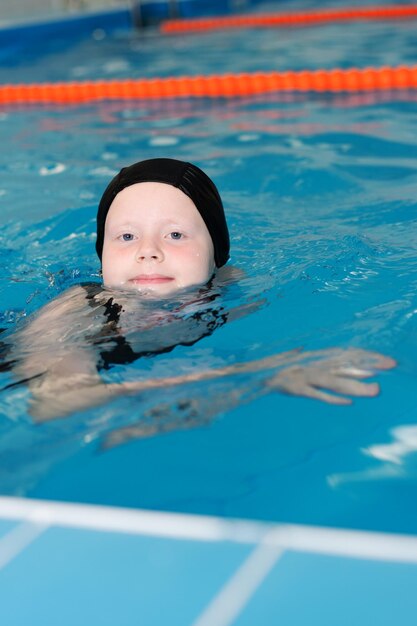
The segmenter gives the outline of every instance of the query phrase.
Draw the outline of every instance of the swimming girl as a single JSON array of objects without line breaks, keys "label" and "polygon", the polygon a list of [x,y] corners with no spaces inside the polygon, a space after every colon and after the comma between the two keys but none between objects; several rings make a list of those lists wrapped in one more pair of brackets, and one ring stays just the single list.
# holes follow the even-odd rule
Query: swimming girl
[{"label": "swimming girl", "polygon": [[172,159],[151,159],[123,168],[105,190],[98,207],[96,251],[101,262],[103,285],[92,283],[72,287],[48,304],[4,342],[3,349],[3,369],[10,369],[16,380],[12,385],[25,383],[30,389],[29,412],[35,421],[51,420],[76,411],[103,404],[118,396],[228,377],[245,372],[265,372],[263,392],[274,390],[313,398],[335,404],[346,404],[352,402],[347,396],[375,396],[380,388],[375,384],[361,381],[379,370],[394,367],[394,361],[377,353],[356,349],[335,349],[307,353],[297,350],[253,361],[158,378],[143,375],[138,381],[109,382],[103,374],[115,364],[131,363],[141,357],[168,352],[180,345],[192,345],[225,323],[250,313],[257,306],[252,304],[228,311],[218,303],[222,285],[233,279],[235,270],[226,265],[229,258],[229,235],[221,198],[214,184],[202,170],[192,164]]}]

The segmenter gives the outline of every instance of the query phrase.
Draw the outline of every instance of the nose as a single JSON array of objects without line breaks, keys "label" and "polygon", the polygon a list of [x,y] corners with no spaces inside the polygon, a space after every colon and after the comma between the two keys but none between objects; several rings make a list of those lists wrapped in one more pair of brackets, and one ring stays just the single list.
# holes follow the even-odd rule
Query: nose
[{"label": "nose", "polygon": [[136,250],[136,261],[140,262],[144,261],[148,261],[161,262],[164,258],[163,252],[160,245],[155,237],[142,237],[139,241]]}]

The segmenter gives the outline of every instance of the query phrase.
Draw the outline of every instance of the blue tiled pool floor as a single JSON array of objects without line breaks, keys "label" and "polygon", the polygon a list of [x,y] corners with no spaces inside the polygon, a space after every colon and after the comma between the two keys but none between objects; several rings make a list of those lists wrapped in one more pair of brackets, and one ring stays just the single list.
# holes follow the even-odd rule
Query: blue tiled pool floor
[{"label": "blue tiled pool floor", "polygon": [[346,626],[367,624],[414,626],[417,612],[417,537],[297,526],[263,524],[222,519],[0,497],[0,623],[9,626],[45,626],[102,625],[239,626],[281,624],[296,626]]}]

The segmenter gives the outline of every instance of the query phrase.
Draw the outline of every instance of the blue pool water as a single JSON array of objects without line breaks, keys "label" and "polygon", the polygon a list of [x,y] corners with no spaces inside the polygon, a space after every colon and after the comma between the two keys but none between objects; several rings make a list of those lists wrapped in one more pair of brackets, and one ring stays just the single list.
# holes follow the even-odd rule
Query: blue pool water
[{"label": "blue pool water", "polygon": [[[194,161],[212,176],[224,197],[232,238],[232,262],[244,276],[225,290],[221,301],[226,308],[253,303],[254,312],[224,326],[192,346],[180,346],[170,353],[108,371],[108,381],[133,380],[144,371],[159,375],[257,358],[301,346],[307,350],[350,346],[379,351],[398,359],[398,367],[377,377],[383,391],[377,399],[357,399],[351,407],[336,407],[310,400],[270,393],[229,410],[227,400],[234,387],[251,390],[253,379],[248,377],[115,400],[109,405],[36,426],[27,412],[28,392],[20,386],[3,391],[0,397],[0,492],[4,494],[234,517],[416,533],[417,507],[414,496],[417,477],[416,330],[417,183],[416,92],[357,95],[285,94],[236,100],[103,103],[78,107],[3,107],[0,112],[0,135],[3,147],[0,157],[1,249],[2,268],[0,326],[10,332],[48,301],[78,281],[100,281],[94,249],[94,213],[103,188],[119,167],[145,157],[167,156]],[[417,57],[415,22],[386,22],[283,31],[235,31],[165,39],[154,33],[140,35],[124,31],[102,38],[102,32],[64,46],[55,41],[48,48],[24,47],[12,66],[6,57],[0,68],[0,82],[83,79],[345,66],[413,64]],[[190,396],[199,400],[219,398],[221,407],[202,425],[135,440],[107,449],[105,443],[112,430],[140,422],[160,403],[173,407]],[[12,381],[9,373],[2,373],[2,388]]]}]

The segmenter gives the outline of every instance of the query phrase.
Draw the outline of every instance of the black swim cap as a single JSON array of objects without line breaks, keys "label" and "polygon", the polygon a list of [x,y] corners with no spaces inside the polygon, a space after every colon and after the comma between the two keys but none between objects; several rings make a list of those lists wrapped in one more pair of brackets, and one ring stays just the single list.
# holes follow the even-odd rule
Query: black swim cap
[{"label": "black swim cap", "polygon": [[217,189],[213,182],[201,169],[190,163],[168,158],[157,158],[139,162],[123,169],[113,179],[104,192],[99,205],[97,216],[97,233],[96,250],[101,262],[103,246],[105,223],[108,212],[113,201],[117,194],[125,188],[134,184],[142,182],[157,182],[169,184],[179,189],[191,199],[199,212],[205,223],[213,242],[216,267],[222,267],[228,260],[230,246],[229,235],[222,202]]}]

